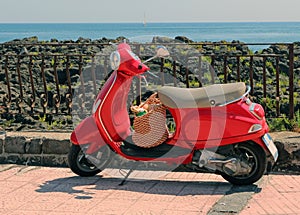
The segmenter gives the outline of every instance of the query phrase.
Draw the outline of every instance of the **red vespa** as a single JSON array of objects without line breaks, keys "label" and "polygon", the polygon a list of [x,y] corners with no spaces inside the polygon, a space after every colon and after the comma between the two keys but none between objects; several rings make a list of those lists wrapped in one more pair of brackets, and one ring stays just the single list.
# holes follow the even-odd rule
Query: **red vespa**
[{"label": "red vespa", "polygon": [[[113,152],[129,160],[164,162],[170,164],[184,165],[197,172],[204,171],[219,174],[230,183],[240,185],[248,185],[256,182],[269,170],[278,158],[278,151],[269,134],[264,111],[261,105],[251,102],[248,96],[251,88],[242,83],[217,84],[200,88],[181,88],[164,86],[157,90],[157,94],[160,101],[174,119],[177,129],[172,133],[168,133],[164,141],[158,145],[146,148],[135,143],[132,137],[135,131],[132,130],[128,112],[127,101],[133,77],[146,73],[149,69],[144,63],[133,53],[129,44],[121,43],[111,55],[111,63],[114,71],[100,91],[93,105],[92,115],[84,119],[71,134],[72,145],[68,157],[69,166],[73,172],[81,176],[93,176],[102,171],[111,160]],[[167,56],[168,52],[164,47],[160,47],[153,58]]]}]

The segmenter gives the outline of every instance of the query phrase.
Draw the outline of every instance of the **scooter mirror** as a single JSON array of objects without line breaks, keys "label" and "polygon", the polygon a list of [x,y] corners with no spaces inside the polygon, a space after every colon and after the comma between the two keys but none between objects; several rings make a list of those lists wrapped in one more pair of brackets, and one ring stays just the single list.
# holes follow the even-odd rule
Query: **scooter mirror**
[{"label": "scooter mirror", "polygon": [[143,63],[146,63],[154,59],[159,57],[161,58],[168,57],[170,54],[166,47],[162,46],[158,46],[156,50],[156,55],[144,61]]},{"label": "scooter mirror", "polygon": [[164,46],[158,46],[156,52],[156,57],[162,57],[160,58],[168,57],[170,54],[166,47]]}]

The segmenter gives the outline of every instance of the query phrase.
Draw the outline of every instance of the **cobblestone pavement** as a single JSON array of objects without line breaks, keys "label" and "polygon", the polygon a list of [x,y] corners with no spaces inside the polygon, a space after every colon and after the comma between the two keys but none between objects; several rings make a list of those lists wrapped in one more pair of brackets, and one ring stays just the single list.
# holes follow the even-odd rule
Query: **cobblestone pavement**
[{"label": "cobblestone pavement", "polygon": [[[115,214],[187,214],[286,214],[300,214],[300,175],[278,175],[274,174],[266,176],[256,184],[242,187],[232,186],[219,176],[210,174],[179,172],[166,172],[138,171],[133,172],[133,177],[122,186],[118,186],[122,179],[116,175],[113,177],[105,173],[92,177],[83,178],[75,175],[67,168],[56,168],[10,165],[0,165],[0,214],[14,214],[18,215],[27,214]],[[156,174],[160,177],[155,179]]]}]

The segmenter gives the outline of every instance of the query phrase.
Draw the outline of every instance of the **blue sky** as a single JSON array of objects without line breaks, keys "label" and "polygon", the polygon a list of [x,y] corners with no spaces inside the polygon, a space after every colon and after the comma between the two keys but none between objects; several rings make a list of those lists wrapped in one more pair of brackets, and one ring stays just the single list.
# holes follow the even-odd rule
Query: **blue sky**
[{"label": "blue sky", "polygon": [[96,23],[100,22],[142,22],[146,13],[146,22],[218,22],[227,21],[231,22],[246,21],[300,21],[300,0],[209,0],[129,0],[37,0],[0,0],[0,23],[18,23],[37,22],[41,23],[46,22],[56,23],[63,22],[92,22]]}]

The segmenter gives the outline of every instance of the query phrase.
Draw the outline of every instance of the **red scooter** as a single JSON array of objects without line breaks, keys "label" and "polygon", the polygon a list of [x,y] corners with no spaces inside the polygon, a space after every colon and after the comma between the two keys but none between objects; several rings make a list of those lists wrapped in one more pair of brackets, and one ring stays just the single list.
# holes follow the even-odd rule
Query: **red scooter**
[{"label": "red scooter", "polygon": [[[157,91],[158,99],[161,104],[174,119],[176,127],[174,132],[167,132],[166,138],[160,143],[151,147],[144,147],[135,143],[134,134],[128,112],[127,101],[133,77],[141,75],[150,69],[144,63],[157,57],[166,57],[169,53],[164,47],[160,47],[154,57],[142,63],[138,56],[133,53],[129,44],[121,43],[111,55],[111,64],[114,71],[100,91],[93,105],[92,115],[84,119],[71,134],[72,145],[68,157],[69,166],[73,172],[81,176],[92,176],[102,171],[108,164],[115,153],[126,159],[136,161],[151,161],[182,165],[194,171],[204,171],[219,174],[232,184],[245,185],[251,184],[259,180],[265,172],[269,170],[278,158],[278,151],[269,134],[264,111],[261,105],[251,102],[248,96],[250,89],[243,83],[216,84],[200,88],[181,88],[166,86],[161,87]],[[166,126],[163,122],[160,126],[166,132]],[[148,138],[149,145],[154,140]],[[152,124],[159,123],[152,120]]]}]

